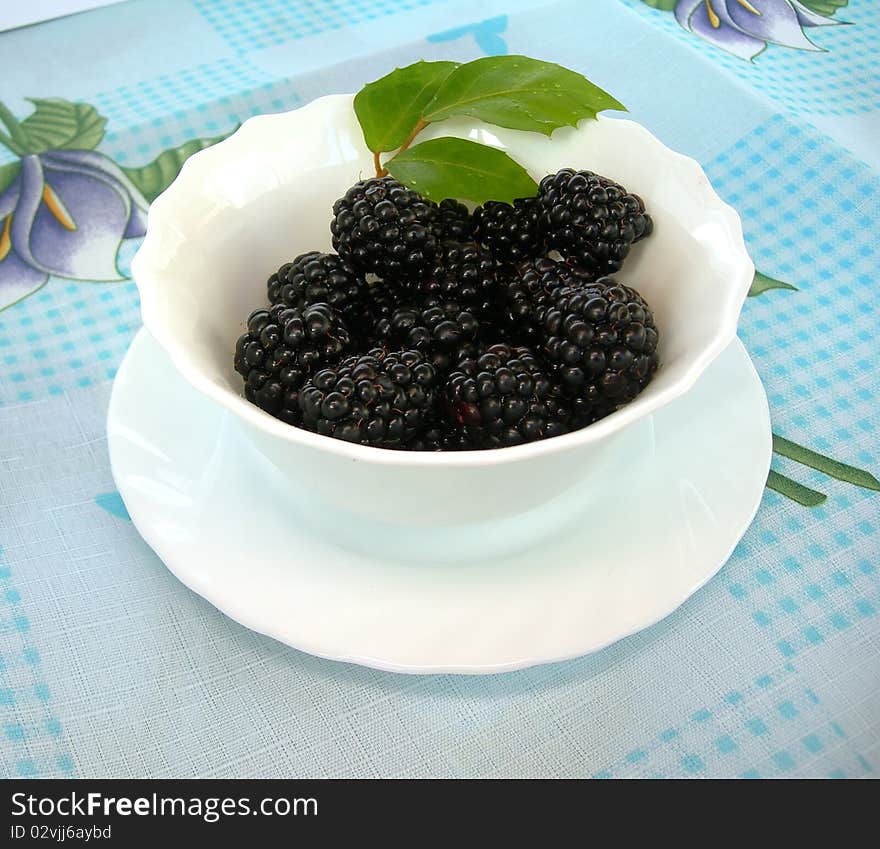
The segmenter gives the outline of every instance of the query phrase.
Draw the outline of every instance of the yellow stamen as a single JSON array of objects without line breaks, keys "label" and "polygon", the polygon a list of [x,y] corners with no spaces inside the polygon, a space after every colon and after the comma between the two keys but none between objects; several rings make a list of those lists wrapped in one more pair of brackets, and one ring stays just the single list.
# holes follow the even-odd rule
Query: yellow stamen
[{"label": "yellow stamen", "polygon": [[4,260],[11,250],[11,238],[10,234],[11,228],[12,215],[10,214],[6,219],[3,227],[2,234],[0,234],[0,263]]},{"label": "yellow stamen", "polygon": [[748,11],[758,16],[762,16],[762,12],[757,9],[750,3],[746,0],[738,0],[736,1]]},{"label": "yellow stamen", "polygon": [[707,10],[711,26],[716,29],[720,27],[720,20],[714,10],[711,4],[710,0],[705,0],[705,3]]},{"label": "yellow stamen", "polygon": [[64,206],[61,200],[48,183],[45,183],[42,194],[42,199],[49,210],[59,223],[66,229],[72,231],[77,230],[76,225],[70,214]]}]

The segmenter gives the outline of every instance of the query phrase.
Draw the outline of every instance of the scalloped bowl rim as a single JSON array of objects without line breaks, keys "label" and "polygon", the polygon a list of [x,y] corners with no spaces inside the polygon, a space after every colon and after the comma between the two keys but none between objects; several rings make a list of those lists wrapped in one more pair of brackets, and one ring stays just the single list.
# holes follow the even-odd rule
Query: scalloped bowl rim
[{"label": "scalloped bowl rim", "polygon": [[155,222],[187,194],[195,163],[202,167],[213,158],[220,162],[242,145],[247,145],[258,126],[296,112],[306,116],[341,98],[352,98],[351,94],[322,96],[291,112],[258,115],[247,119],[230,137],[195,154],[186,161],[176,179],[150,206],[146,236],[132,261],[132,274],[140,293],[142,321],[147,329],[165,350],[180,373],[194,388],[255,428],[274,438],[363,462],[384,466],[463,467],[512,463],[598,442],[648,416],[687,392],[710,365],[735,337],[739,315],[754,276],[754,266],[745,247],[739,213],[718,196],[698,162],[667,147],[643,126],[628,119],[598,117],[624,123],[682,168],[689,170],[697,180],[705,181],[707,199],[712,201],[714,214],[720,213],[733,233],[736,246],[742,245],[738,278],[731,287],[718,333],[683,369],[679,379],[657,392],[639,396],[623,407],[595,423],[563,435],[522,445],[496,449],[438,452],[409,452],[348,443],[289,425],[269,415],[230,389],[220,386],[206,376],[190,356],[186,346],[170,332],[160,317],[149,260],[153,245],[151,230],[156,231]]}]

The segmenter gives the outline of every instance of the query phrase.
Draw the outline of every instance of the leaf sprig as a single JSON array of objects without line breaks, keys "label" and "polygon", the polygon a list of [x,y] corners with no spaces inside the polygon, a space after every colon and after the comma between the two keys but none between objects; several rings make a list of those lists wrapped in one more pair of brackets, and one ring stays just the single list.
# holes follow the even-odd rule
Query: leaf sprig
[{"label": "leaf sprig", "polygon": [[[390,173],[397,179],[435,201],[450,197],[482,203],[488,200],[508,201],[537,193],[537,185],[524,168],[503,151],[474,141],[443,137],[413,145],[418,134],[430,124],[458,116],[469,116],[501,127],[550,134],[562,126],[576,126],[582,119],[594,119],[602,109],[626,109],[613,97],[581,75],[559,65],[520,55],[486,57],[464,64],[452,62],[417,62],[366,85],[355,97],[354,108],[363,131],[365,142],[373,154],[377,177]],[[397,152],[382,164],[381,153]]]}]

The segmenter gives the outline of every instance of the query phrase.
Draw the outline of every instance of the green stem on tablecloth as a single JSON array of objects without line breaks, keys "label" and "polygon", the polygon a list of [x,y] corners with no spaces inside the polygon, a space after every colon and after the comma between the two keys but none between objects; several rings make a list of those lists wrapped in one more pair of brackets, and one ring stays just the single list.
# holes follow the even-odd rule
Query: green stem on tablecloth
[{"label": "green stem on tablecloth", "polygon": [[825,494],[809,488],[771,469],[767,481],[767,487],[788,498],[806,507],[816,507],[823,503],[827,498]]},{"label": "green stem on tablecloth", "polygon": [[867,471],[840,462],[793,442],[773,433],[773,451],[781,456],[785,457],[812,468],[838,480],[852,484],[859,487],[876,491],[880,491],[880,481]]}]

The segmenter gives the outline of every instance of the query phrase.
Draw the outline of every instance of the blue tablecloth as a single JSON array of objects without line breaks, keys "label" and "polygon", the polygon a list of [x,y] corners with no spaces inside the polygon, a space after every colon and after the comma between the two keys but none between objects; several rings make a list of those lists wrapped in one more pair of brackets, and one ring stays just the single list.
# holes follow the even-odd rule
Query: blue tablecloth
[{"label": "blue tablecloth", "polygon": [[[880,247],[880,6],[873,0],[769,0],[538,2],[523,0],[332,0],[322,3],[275,0],[141,0],[0,35],[0,101],[21,121],[35,108],[26,98],[62,98],[95,108],[68,145],[98,150],[65,208],[44,193],[27,254],[9,218],[29,214],[15,205],[19,154],[0,146],[0,724],[0,773],[9,776],[873,776],[880,766],[880,574],[877,473]],[[722,572],[679,611],[649,630],[584,659],[493,677],[405,677],[315,659],[239,627],[177,582],[134,531],[112,482],[103,431],[114,371],[140,323],[137,294],[127,269],[142,230],[135,207],[111,222],[104,197],[127,197],[122,179],[163,153],[193,140],[223,136],[250,114],[294,108],[324,93],[355,90],[393,67],[423,58],[468,59],[501,52],[532,54],[579,70],[613,93],[664,142],[700,160],[721,195],[740,210],[752,257],[763,274],[797,289],[770,289],[747,302],[739,329],[767,388],[777,434],[864,471],[844,469],[781,443],[774,463],[776,487],[802,501],[819,501],[788,478],[828,497],[813,509],[769,489],[754,523]],[[64,250],[46,234],[67,215],[80,223]],[[37,157],[50,190],[60,155],[49,149]],[[774,42],[751,60],[725,51],[760,48],[761,36]]]}]

